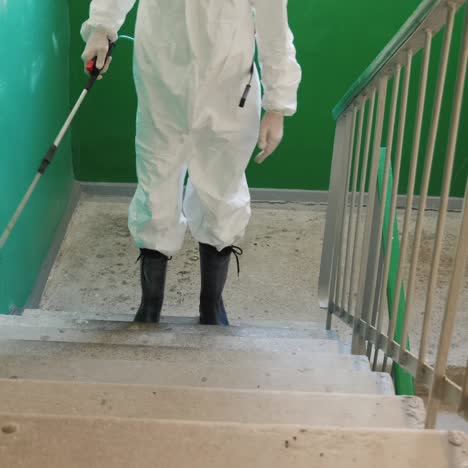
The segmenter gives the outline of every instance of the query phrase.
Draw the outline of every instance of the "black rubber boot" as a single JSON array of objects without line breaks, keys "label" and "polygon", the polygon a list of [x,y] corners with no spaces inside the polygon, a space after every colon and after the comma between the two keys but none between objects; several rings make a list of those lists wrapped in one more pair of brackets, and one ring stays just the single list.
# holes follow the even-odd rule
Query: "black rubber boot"
[{"label": "black rubber boot", "polygon": [[219,252],[213,247],[209,245],[200,243],[201,290],[200,299],[200,323],[204,325],[216,325],[229,326],[229,322],[223,301],[222,295],[227,278],[231,254],[235,255],[238,262],[238,256],[242,254],[242,250],[237,247],[229,247]]},{"label": "black rubber boot", "polygon": [[141,254],[139,259],[141,260],[141,277],[142,299],[140,307],[134,319],[135,322],[154,323],[159,323],[162,306],[163,305],[165,284],[168,259],[169,258],[159,252],[147,249],[141,249]]}]

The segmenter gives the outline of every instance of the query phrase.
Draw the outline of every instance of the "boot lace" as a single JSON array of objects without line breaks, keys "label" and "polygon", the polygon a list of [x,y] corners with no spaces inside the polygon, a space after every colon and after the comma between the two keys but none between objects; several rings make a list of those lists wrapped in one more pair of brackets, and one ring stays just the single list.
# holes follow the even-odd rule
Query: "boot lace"
[{"label": "boot lace", "polygon": [[228,248],[230,253],[234,255],[236,259],[237,266],[238,278],[240,275],[240,261],[239,257],[243,255],[243,251],[240,247],[236,246],[232,246]]}]

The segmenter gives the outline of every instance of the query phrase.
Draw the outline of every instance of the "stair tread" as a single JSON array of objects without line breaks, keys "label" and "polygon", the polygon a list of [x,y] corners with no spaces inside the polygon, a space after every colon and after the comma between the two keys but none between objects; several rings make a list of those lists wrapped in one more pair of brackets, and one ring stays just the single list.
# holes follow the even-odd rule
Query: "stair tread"
[{"label": "stair tread", "polygon": [[66,316],[62,317],[37,314],[26,316],[0,316],[0,327],[51,327],[63,329],[69,329],[115,331],[123,331],[128,330],[133,331],[165,333],[174,331],[180,334],[192,334],[248,337],[257,338],[307,338],[337,340],[336,333],[323,329],[311,328],[278,328],[270,327],[238,325],[227,327],[201,325],[197,323],[172,323],[150,324],[98,319],[87,319]]},{"label": "stair tread", "polygon": [[196,349],[203,348],[215,352],[222,349],[231,350],[258,350],[291,353],[315,352],[338,353],[344,351],[341,342],[327,339],[275,337],[257,337],[253,339],[248,336],[232,336],[215,334],[211,335],[203,334],[182,334],[175,331],[169,331],[161,333],[147,329],[143,333],[138,329],[103,330],[99,329],[43,327],[11,326],[13,327],[0,327],[0,340],[45,341],[102,344],[117,344],[130,346],[169,347],[178,347]]},{"label": "stair tread", "polygon": [[294,354],[275,351],[229,350],[218,350],[214,352],[201,348],[188,348],[114,345],[79,343],[74,343],[43,341],[0,341],[0,366],[4,366],[10,359],[23,357],[25,361],[29,359],[41,358],[86,359],[94,359],[123,360],[149,362],[163,361],[169,364],[182,363],[203,363],[220,364],[224,366],[240,365],[246,367],[277,367],[343,369],[357,370],[370,373],[369,361],[366,356],[357,356],[345,354],[319,353],[303,352]]},{"label": "stair tread", "polygon": [[[115,314],[114,313],[93,311],[94,312],[82,311],[55,311],[39,309],[25,309],[22,316],[25,317],[34,317],[39,315],[44,317],[57,318],[64,318],[111,321],[126,322],[133,322],[135,316],[135,312],[125,314],[121,313]],[[323,330],[325,326],[325,318],[324,322],[304,321],[257,320],[253,319],[247,320],[239,320],[230,318],[231,325],[236,326],[287,329],[316,330]],[[195,316],[161,316],[161,324],[182,325],[195,325],[199,324],[199,317]]]},{"label": "stair tread", "polygon": [[44,466],[51,468],[101,468],[154,467],[155,463],[166,468],[189,466],[193,468],[244,467],[269,468],[289,466],[300,468],[319,466],[323,468],[347,468],[351,465],[384,468],[426,468],[430,466],[441,468],[464,466],[467,460],[468,438],[463,434],[452,435],[446,432],[412,430],[310,427],[303,425],[265,425],[207,422],[194,422],[100,417],[0,414],[0,427],[13,427],[13,434],[0,432],[0,447],[3,465],[30,468]]},{"label": "stair tread", "polygon": [[231,422],[261,424],[296,424],[349,427],[368,427],[423,428],[425,411],[422,400],[416,397],[403,397],[379,395],[312,393],[293,391],[268,391],[210,388],[178,387],[151,385],[84,383],[37,380],[4,380],[0,381],[0,413],[15,413],[94,416],[113,416],[117,417]]},{"label": "stair tread", "polygon": [[308,367],[280,367],[281,363],[274,359],[269,362],[260,362],[251,357],[245,360],[229,360],[226,354],[226,361],[219,355],[211,361],[186,354],[188,359],[172,360],[167,359],[150,361],[114,359],[104,359],[97,353],[94,359],[79,359],[71,353],[67,355],[56,351],[47,358],[39,357],[35,354],[13,355],[3,355],[4,359],[0,359],[0,378],[11,378],[111,383],[124,384],[139,384],[264,390],[278,390],[316,392],[325,392],[394,395],[393,383],[389,374],[349,369],[331,361],[317,368],[314,362],[310,360]]},{"label": "stair tread", "polygon": [[[24,309],[22,316],[24,317],[47,316],[53,318],[67,317],[68,318],[92,320],[107,320],[119,322],[133,322],[135,316],[135,312],[123,313],[117,313],[97,311],[68,311],[40,309]],[[323,330],[325,327],[325,320],[322,322],[315,322],[311,320],[271,320],[267,319],[261,320],[257,319],[241,320],[230,317],[230,324],[236,326],[250,326],[266,328],[280,328],[308,330]],[[194,315],[188,315],[184,316],[176,315],[163,315],[161,318],[161,323],[175,325],[199,325],[199,317]]]}]

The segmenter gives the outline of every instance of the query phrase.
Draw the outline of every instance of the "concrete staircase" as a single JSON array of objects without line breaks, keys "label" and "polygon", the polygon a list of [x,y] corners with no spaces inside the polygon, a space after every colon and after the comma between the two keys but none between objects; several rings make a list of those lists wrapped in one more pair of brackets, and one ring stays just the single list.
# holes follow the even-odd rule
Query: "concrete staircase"
[{"label": "concrete staircase", "polygon": [[194,318],[167,318],[158,326],[131,323],[132,316],[38,311],[33,309],[22,316],[0,316],[0,467],[69,468],[100,467],[204,467],[304,467],[343,468],[352,466],[414,468],[468,468],[468,441],[465,435],[423,430],[424,408],[420,398],[395,396],[389,374],[373,373],[365,356],[351,356],[333,333],[324,331],[322,324],[266,322],[238,323],[229,328],[199,326]]}]

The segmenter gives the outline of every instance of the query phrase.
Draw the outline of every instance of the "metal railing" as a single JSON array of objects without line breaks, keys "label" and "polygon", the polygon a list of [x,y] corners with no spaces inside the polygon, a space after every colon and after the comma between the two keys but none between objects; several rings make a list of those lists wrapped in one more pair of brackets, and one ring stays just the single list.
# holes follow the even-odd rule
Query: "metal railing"
[{"label": "metal railing", "polygon": [[[416,384],[425,386],[429,391],[426,428],[434,428],[441,403],[455,406],[468,417],[468,365],[464,382],[458,385],[447,377],[447,363],[457,311],[460,307],[460,295],[465,284],[468,253],[468,185],[465,192],[463,206],[455,215],[457,235],[456,248],[452,255],[452,266],[443,307],[443,315],[435,360],[428,362],[429,338],[437,282],[446,227],[455,157],[459,137],[468,59],[468,11],[465,0],[426,0],[350,90],[332,113],[337,121],[319,286],[320,306],[328,310],[328,329],[334,314],[353,327],[352,352],[358,354],[367,353],[375,369],[380,366],[386,369],[387,359],[415,378]],[[418,275],[424,224],[429,201],[438,209],[430,269],[423,286]],[[441,127],[446,115],[450,116],[444,159],[445,167],[442,174],[432,169]],[[408,344],[410,325],[416,322],[421,331],[419,350],[411,351]],[[415,291],[425,287],[425,305],[415,317]],[[441,181],[440,198],[428,197],[431,177]],[[406,196],[400,194],[402,167],[409,168]],[[458,51],[458,34],[454,34],[454,24],[464,16],[461,44]],[[443,39],[439,60],[435,45],[439,34]],[[397,229],[397,216],[404,218],[401,233]],[[416,95],[417,100],[414,111],[410,111],[409,104]],[[449,64],[456,68],[455,80],[451,79]],[[419,85],[415,86],[416,68],[419,72]],[[437,66],[438,70],[434,88],[432,82]],[[447,98],[449,86],[454,96]],[[427,104],[433,98],[432,107]]]}]

